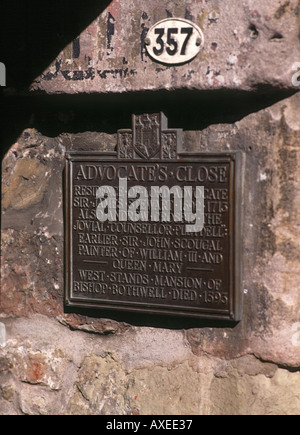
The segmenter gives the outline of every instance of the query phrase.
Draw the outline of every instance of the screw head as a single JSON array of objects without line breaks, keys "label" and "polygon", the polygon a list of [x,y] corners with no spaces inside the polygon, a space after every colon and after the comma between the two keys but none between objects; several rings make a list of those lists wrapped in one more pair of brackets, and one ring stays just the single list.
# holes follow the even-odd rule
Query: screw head
[{"label": "screw head", "polygon": [[151,40],[148,36],[145,40],[145,45],[149,46],[150,44],[151,46]]}]

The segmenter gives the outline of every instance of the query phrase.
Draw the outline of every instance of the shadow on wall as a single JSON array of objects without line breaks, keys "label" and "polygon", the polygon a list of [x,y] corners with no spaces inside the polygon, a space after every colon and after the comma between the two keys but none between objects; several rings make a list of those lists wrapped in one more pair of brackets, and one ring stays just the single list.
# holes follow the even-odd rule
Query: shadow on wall
[{"label": "shadow on wall", "polygon": [[78,0],[66,1],[56,0],[36,2],[25,0],[16,3],[10,0],[1,0],[0,29],[0,46],[1,60],[7,67],[7,86],[18,90],[25,89],[31,84],[33,80],[45,70],[62,49],[78,36],[89,24],[101,14],[112,0]]},{"label": "shadow on wall", "polygon": [[295,92],[270,89],[262,89],[255,93],[236,91],[217,91],[195,92],[190,90],[133,92],[122,94],[82,95],[49,95],[4,97],[2,103],[6,109],[3,116],[5,129],[2,129],[1,152],[1,158],[19,136],[25,128],[35,128],[44,135],[50,137],[56,137],[62,133],[77,133],[89,131],[104,132],[110,134],[116,133],[118,129],[131,128],[131,115],[142,113],[156,113],[163,111],[168,118],[170,127],[177,127],[186,130],[201,130],[213,124],[232,123],[236,122],[248,115],[263,109],[291,95]]},{"label": "shadow on wall", "polygon": [[[26,91],[35,78],[41,74],[51,63],[62,49],[77,38],[84,29],[106,9],[112,0],[75,0],[70,1],[53,0],[39,3],[28,0],[16,3],[10,0],[1,0],[0,29],[0,61],[5,65],[7,74],[6,87],[12,89],[17,96],[20,91]],[[30,126],[30,121],[34,116],[32,102],[25,100],[7,99],[3,98],[3,88],[0,87],[0,103],[2,110],[0,134],[0,159],[25,128]]]}]

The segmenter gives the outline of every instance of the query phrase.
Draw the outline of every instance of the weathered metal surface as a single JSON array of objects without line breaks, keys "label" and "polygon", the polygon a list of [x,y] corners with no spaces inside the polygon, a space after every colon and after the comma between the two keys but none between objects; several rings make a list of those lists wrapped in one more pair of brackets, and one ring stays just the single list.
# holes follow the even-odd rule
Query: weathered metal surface
[{"label": "weathered metal surface", "polygon": [[106,309],[234,320],[240,320],[240,286],[241,282],[240,257],[241,198],[242,186],[242,155],[238,153],[206,154],[183,153],[180,146],[181,130],[167,128],[167,119],[161,114],[133,116],[133,130],[119,130],[118,135],[118,151],[114,153],[67,152],[66,185],[66,301],[68,306]]}]

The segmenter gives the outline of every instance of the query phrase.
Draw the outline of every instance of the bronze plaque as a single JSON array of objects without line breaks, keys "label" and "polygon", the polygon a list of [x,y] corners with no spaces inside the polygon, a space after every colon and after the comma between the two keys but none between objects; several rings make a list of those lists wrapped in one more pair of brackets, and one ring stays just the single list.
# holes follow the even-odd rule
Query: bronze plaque
[{"label": "bronze plaque", "polygon": [[240,246],[243,154],[238,152],[211,154],[183,153],[182,148],[182,131],[178,129],[168,129],[166,117],[161,113],[133,116],[133,130],[119,130],[118,135],[118,145],[116,153],[86,152],[67,152],[66,159],[66,280],[65,304],[70,307],[93,308],[185,316],[214,319],[241,320],[240,302],[241,296]]}]

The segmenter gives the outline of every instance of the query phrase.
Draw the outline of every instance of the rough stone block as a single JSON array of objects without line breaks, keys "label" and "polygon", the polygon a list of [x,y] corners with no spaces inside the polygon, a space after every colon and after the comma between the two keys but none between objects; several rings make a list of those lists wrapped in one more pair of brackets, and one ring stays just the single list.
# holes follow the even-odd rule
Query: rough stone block
[{"label": "rough stone block", "polygon": [[[32,91],[41,90],[50,93],[114,93],[165,89],[170,90],[186,88],[197,90],[254,90],[268,88],[292,89],[296,80],[297,64],[300,60],[299,26],[300,22],[300,5],[298,0],[262,2],[258,0],[224,0],[172,2],[164,0],[143,1],[113,0],[104,12],[90,24],[75,41],[61,51],[51,66],[32,84]],[[203,50],[194,60],[186,64],[174,67],[156,63],[148,56],[145,46],[145,39],[148,31],[156,22],[169,17],[188,18],[203,29],[205,41]]]}]

